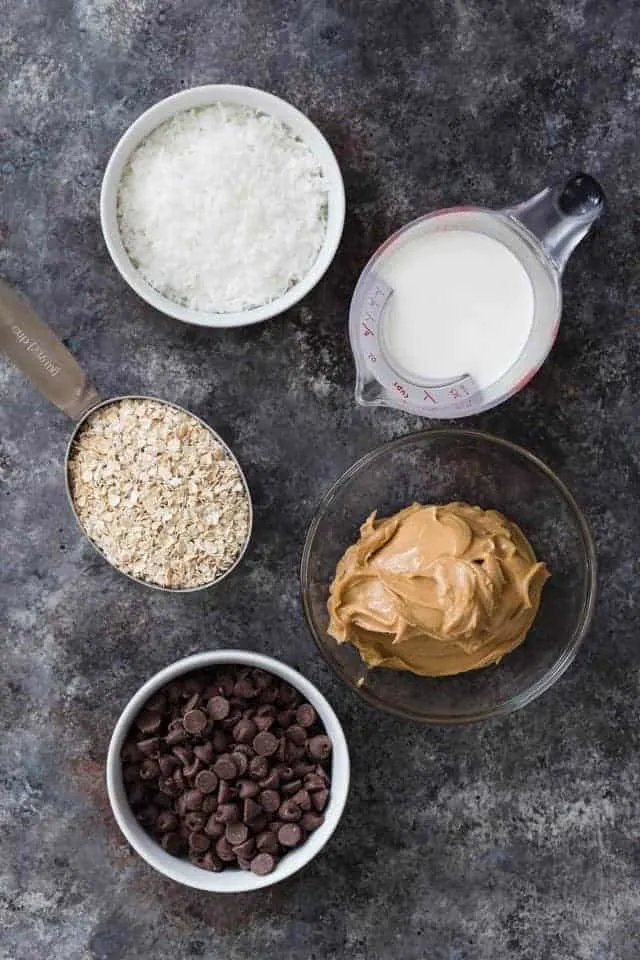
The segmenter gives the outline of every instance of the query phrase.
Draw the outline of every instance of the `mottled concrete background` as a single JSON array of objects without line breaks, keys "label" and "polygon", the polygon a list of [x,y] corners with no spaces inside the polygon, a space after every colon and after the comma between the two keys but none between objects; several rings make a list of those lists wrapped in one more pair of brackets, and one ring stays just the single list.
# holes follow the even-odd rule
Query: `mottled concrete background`
[{"label": "mottled concrete background", "polygon": [[[0,957],[4,960],[171,960],[176,958],[318,960],[631,960],[639,955],[640,868],[638,658],[640,487],[640,353],[637,333],[640,85],[640,13],[636,3],[587,0],[323,0],[184,0],[0,0],[0,274],[28,293],[106,393],[148,391],[185,404],[218,428],[244,462],[258,512],[253,547],[240,572],[214,592],[180,598],[139,589],[106,567],[79,536],[65,501],[61,467],[70,425],[0,359],[1,618]],[[320,494],[359,454],[421,423],[397,412],[363,412],[352,403],[353,370],[345,336],[346,307],[358,273],[377,242],[413,216],[436,206],[473,199],[495,207],[520,198],[576,166],[600,176],[610,199],[606,218],[571,261],[565,283],[566,309],[558,343],[543,371],[520,396],[473,423],[531,447],[561,473],[587,511],[601,554],[601,600],[593,629],[573,669],[552,691],[520,714],[499,723],[452,731],[432,730],[371,713],[328,672],[307,635],[299,603],[297,570],[304,533]],[[241,82],[272,90],[307,112],[334,145],[346,180],[348,211],[344,241],[336,262],[316,291],[286,317],[253,330],[201,332],[155,314],[126,289],[107,256],[98,225],[99,184],[109,151],[140,111],[171,92],[202,82]],[[158,877],[126,848],[110,814],[102,779],[109,736],[122,705],[146,677],[181,654],[220,646],[245,646],[280,656],[306,673],[331,698],[344,722],[353,753],[353,790],[341,829],[310,869],[269,892],[228,899],[182,889]]]}]

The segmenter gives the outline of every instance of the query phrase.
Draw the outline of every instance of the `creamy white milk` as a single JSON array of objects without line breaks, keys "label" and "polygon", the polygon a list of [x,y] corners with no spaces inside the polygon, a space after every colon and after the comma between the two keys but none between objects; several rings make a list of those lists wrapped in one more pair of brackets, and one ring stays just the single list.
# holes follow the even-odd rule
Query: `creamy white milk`
[{"label": "creamy white milk", "polygon": [[449,379],[469,373],[481,387],[494,383],[516,360],[528,338],[534,315],[534,293],[528,274],[518,258],[502,243],[481,233],[465,230],[452,230],[433,233],[418,233],[378,262],[376,272],[393,287],[393,294],[387,306],[383,326],[383,336],[390,360],[408,373],[424,379]]}]

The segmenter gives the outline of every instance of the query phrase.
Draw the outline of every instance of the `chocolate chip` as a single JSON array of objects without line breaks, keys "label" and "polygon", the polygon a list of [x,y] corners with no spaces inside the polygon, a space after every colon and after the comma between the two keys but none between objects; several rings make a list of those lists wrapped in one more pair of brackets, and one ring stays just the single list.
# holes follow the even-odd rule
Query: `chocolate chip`
[{"label": "chocolate chip", "polygon": [[329,792],[326,788],[311,794],[311,798],[312,804],[316,811],[320,813],[325,809],[329,796]]},{"label": "chocolate chip", "polygon": [[202,869],[217,872],[223,869],[224,865],[220,858],[213,851],[209,850],[202,856],[191,853],[190,860],[196,865]]},{"label": "chocolate chip", "polygon": [[292,780],[294,776],[292,767],[286,764],[278,764],[278,766],[274,769],[276,769],[281,780],[285,782]]},{"label": "chocolate chip", "polygon": [[278,701],[284,705],[290,705],[296,702],[299,698],[297,691],[292,686],[285,682],[280,684],[278,692]]},{"label": "chocolate chip", "polygon": [[205,853],[209,848],[212,840],[205,834],[201,832],[193,832],[189,838],[189,848],[196,853]]},{"label": "chocolate chip", "polygon": [[222,803],[224,804],[219,804],[215,816],[218,821],[225,824],[236,822],[240,819],[240,813],[238,805],[235,803]]},{"label": "chocolate chip", "polygon": [[203,764],[208,765],[212,762],[214,754],[213,746],[211,742],[207,742],[200,745],[194,746],[193,751],[196,757],[201,760]]},{"label": "chocolate chip", "polygon": [[234,823],[226,824],[225,835],[230,844],[235,847],[247,840],[249,833],[248,827],[244,823],[236,822]]},{"label": "chocolate chip", "polygon": [[199,709],[192,709],[185,713],[183,720],[183,725],[186,731],[192,734],[197,735],[203,732],[207,725],[207,718],[204,712]]},{"label": "chocolate chip", "polygon": [[184,728],[181,719],[173,720],[165,737],[165,741],[167,745],[172,746],[185,742],[188,738],[187,732]]},{"label": "chocolate chip", "polygon": [[170,777],[178,767],[179,763],[178,759],[171,755],[161,755],[158,760],[160,771],[163,777]]},{"label": "chocolate chip", "polygon": [[139,780],[139,766],[135,764],[129,764],[123,767],[123,780],[125,784],[130,784],[134,783]]},{"label": "chocolate chip", "polygon": [[280,784],[280,776],[277,770],[273,770],[264,780],[261,780],[259,784],[260,788],[270,790],[277,790]]},{"label": "chocolate chip", "polygon": [[237,768],[230,754],[223,754],[215,761],[213,768],[215,772],[221,780],[229,781],[235,779],[238,774]]},{"label": "chocolate chip", "polygon": [[301,820],[301,825],[306,831],[311,832],[321,826],[324,822],[324,816],[313,812],[305,812]]},{"label": "chocolate chip", "polygon": [[243,699],[252,699],[257,695],[258,691],[249,678],[244,678],[237,681],[234,686],[233,691],[234,696]]},{"label": "chocolate chip", "polygon": [[161,833],[172,832],[176,830],[178,826],[178,819],[174,812],[168,811],[162,811],[159,815],[156,821],[155,827],[157,831]]},{"label": "chocolate chip", "polygon": [[275,685],[271,685],[273,686],[268,687],[261,692],[259,696],[260,704],[266,705],[270,705],[275,703],[278,697],[278,689]]},{"label": "chocolate chip", "polygon": [[305,755],[305,746],[300,746],[292,742],[287,742],[285,750],[285,760],[292,765],[301,760]]},{"label": "chocolate chip", "polygon": [[268,775],[269,765],[267,759],[261,756],[258,756],[251,759],[249,765],[249,775],[255,779],[261,780]]},{"label": "chocolate chip", "polygon": [[138,740],[137,746],[138,750],[146,757],[157,759],[160,755],[160,750],[161,742],[159,737],[154,737],[139,741]]},{"label": "chocolate chip", "polygon": [[185,778],[191,779],[195,777],[202,768],[203,765],[201,760],[194,756],[194,757],[191,763],[183,768],[183,774]]},{"label": "chocolate chip", "polygon": [[316,735],[309,740],[307,744],[307,750],[310,757],[315,760],[326,760],[331,752],[331,741],[329,737],[325,735]]},{"label": "chocolate chip", "polygon": [[296,714],[294,709],[285,709],[278,712],[277,717],[277,723],[283,728],[287,728],[294,722]]},{"label": "chocolate chip", "polygon": [[228,802],[234,796],[232,789],[227,781],[220,781],[218,789],[217,800],[219,804]]},{"label": "chocolate chip", "polygon": [[273,855],[269,853],[263,852],[254,857],[251,861],[251,871],[259,876],[264,876],[269,874],[275,869],[276,861]]},{"label": "chocolate chip", "polygon": [[249,823],[262,813],[262,807],[253,798],[246,798],[243,803],[243,814],[242,818],[245,823]]},{"label": "chocolate chip", "polygon": [[179,854],[183,848],[183,840],[177,832],[170,832],[163,835],[161,839],[161,845],[166,852],[173,855]]},{"label": "chocolate chip", "polygon": [[245,753],[239,752],[235,748],[231,755],[231,757],[235,765],[238,776],[242,777],[247,771],[249,763],[249,760]]},{"label": "chocolate chip", "polygon": [[226,734],[223,730],[217,729],[213,731],[211,741],[215,752],[219,753],[223,753],[227,748],[229,740]]},{"label": "chocolate chip", "polygon": [[228,698],[232,695],[235,682],[234,678],[229,674],[221,674],[218,679],[218,689],[221,695]]},{"label": "chocolate chip", "polygon": [[212,814],[207,821],[203,832],[212,837],[222,837],[225,833],[225,825],[216,820],[215,816]]},{"label": "chocolate chip", "polygon": [[130,804],[135,807],[147,802],[148,798],[148,793],[146,784],[138,780],[138,782],[129,787],[128,795]]},{"label": "chocolate chip", "polygon": [[298,778],[305,777],[309,774],[314,772],[315,768],[313,764],[302,761],[294,763],[293,767],[294,777]]},{"label": "chocolate chip", "polygon": [[236,859],[236,855],[226,837],[222,836],[217,840],[215,849],[218,856],[223,862],[231,862]]},{"label": "chocolate chip", "polygon": [[247,871],[251,869],[251,860],[246,860],[241,857],[237,859],[237,864],[240,869]]},{"label": "chocolate chip", "polygon": [[307,740],[307,735],[305,730],[301,725],[293,724],[287,728],[285,735],[287,739],[298,746],[303,746]]},{"label": "chocolate chip", "polygon": [[[160,791],[169,797],[177,797],[181,791],[181,787],[177,784],[173,778],[159,778],[158,785]],[[131,800],[131,793],[128,798]]]},{"label": "chocolate chip", "polygon": [[216,797],[211,794],[204,796],[201,809],[203,813],[209,814],[214,812],[217,810],[218,802]]},{"label": "chocolate chip", "polygon": [[315,709],[309,703],[303,703],[296,709],[296,719],[298,724],[304,728],[310,728],[315,724],[317,717]]},{"label": "chocolate chip", "polygon": [[167,711],[167,697],[161,690],[151,696],[145,705],[144,710],[147,711],[156,712],[162,715]]},{"label": "chocolate chip", "polygon": [[158,732],[162,724],[162,715],[158,712],[149,710],[145,710],[136,717],[136,725],[141,732],[145,734],[154,734]]},{"label": "chocolate chip", "polygon": [[270,729],[273,725],[275,721],[274,717],[270,716],[256,716],[254,719],[255,726],[257,727],[259,731],[265,731]]},{"label": "chocolate chip", "polygon": [[194,757],[193,753],[188,747],[181,745],[177,746],[174,746],[172,750],[173,755],[176,757],[183,766],[188,766],[192,761]]},{"label": "chocolate chip", "polygon": [[315,773],[310,773],[305,777],[304,784],[305,788],[309,793],[324,789],[325,785],[324,779]]},{"label": "chocolate chip", "polygon": [[231,730],[237,723],[241,719],[242,715],[241,710],[232,706],[232,709],[229,715],[225,720],[221,721],[222,725],[225,729]]},{"label": "chocolate chip", "polygon": [[195,779],[195,786],[204,794],[209,794],[214,792],[218,786],[218,775],[212,770],[200,770]]},{"label": "chocolate chip", "polygon": [[211,698],[207,704],[207,710],[212,719],[220,721],[225,719],[228,717],[231,707],[229,701],[223,696],[218,695]]},{"label": "chocolate chip", "polygon": [[273,854],[277,854],[279,849],[278,839],[275,833],[269,830],[265,830],[256,837],[256,847],[259,852],[265,852]]},{"label": "chocolate chip", "polygon": [[198,810],[202,807],[203,794],[198,788],[189,790],[186,794],[184,794],[186,810]]},{"label": "chocolate chip", "polygon": [[255,851],[255,841],[253,837],[250,837],[236,846],[235,844],[233,848],[238,859],[249,860],[253,855]]},{"label": "chocolate chip", "polygon": [[188,811],[182,820],[186,828],[190,832],[198,832],[203,830],[207,820],[207,815],[199,811]]},{"label": "chocolate chip", "polygon": [[294,796],[293,795],[298,792],[302,786],[302,781],[298,779],[287,782],[283,785],[281,791],[284,797]]},{"label": "chocolate chip", "polygon": [[290,848],[297,846],[302,841],[302,831],[300,827],[297,823],[287,823],[278,830],[277,839],[282,846]]},{"label": "chocolate chip", "polygon": [[283,824],[283,821],[278,820],[274,820],[269,823],[267,829],[272,832],[276,834],[280,828]]},{"label": "chocolate chip", "polygon": [[252,798],[256,797],[260,791],[260,786],[257,782],[250,780],[241,780],[239,783],[239,796],[241,799]]},{"label": "chocolate chip", "polygon": [[259,756],[268,757],[274,754],[278,748],[279,742],[277,738],[269,731],[264,731],[257,734],[253,740],[253,746],[256,752]]},{"label": "chocolate chip", "polygon": [[294,794],[291,798],[292,802],[297,804],[303,811],[309,811],[311,808],[311,799],[309,794],[306,790],[302,789]]},{"label": "chocolate chip", "polygon": [[121,751],[121,760],[125,763],[129,762],[134,763],[139,762],[143,756],[135,742],[129,741],[124,744]]},{"label": "chocolate chip", "polygon": [[276,790],[270,789],[264,789],[259,795],[258,800],[263,809],[268,813],[273,813],[279,809],[281,802],[280,795]]},{"label": "chocolate chip", "polygon": [[254,836],[265,830],[268,824],[268,815],[263,812],[252,819],[248,825],[250,831]]},{"label": "chocolate chip", "polygon": [[151,780],[157,778],[160,772],[160,768],[158,762],[153,759],[147,758],[141,763],[139,770],[139,778],[145,780]]},{"label": "chocolate chip", "polygon": [[[200,702],[200,696],[198,692],[194,692],[188,699],[183,707],[183,711],[185,714],[191,711],[199,706]],[[191,732],[197,732],[195,731],[188,731]]]},{"label": "chocolate chip", "polygon": [[280,819],[286,822],[301,820],[302,812],[298,805],[289,800],[285,800],[281,805],[278,811],[278,815]]},{"label": "chocolate chip", "polygon": [[258,731],[256,724],[251,719],[245,718],[241,718],[233,729],[233,735],[237,743],[242,744],[248,744],[252,742]]}]

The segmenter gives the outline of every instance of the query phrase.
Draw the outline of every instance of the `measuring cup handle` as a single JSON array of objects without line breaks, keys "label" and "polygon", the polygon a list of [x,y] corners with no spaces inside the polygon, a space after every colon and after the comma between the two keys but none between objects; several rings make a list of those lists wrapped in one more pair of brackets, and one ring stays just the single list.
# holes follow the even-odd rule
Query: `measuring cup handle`
[{"label": "measuring cup handle", "polygon": [[86,375],[72,355],[57,338],[53,332],[35,312],[27,300],[0,279],[0,348],[17,367],[26,375],[41,394],[71,418],[78,420],[100,400],[98,393],[88,382]]},{"label": "measuring cup handle", "polygon": [[592,176],[584,173],[575,173],[566,180],[547,187],[535,196],[503,212],[513,217],[526,227],[539,241],[558,272],[562,272],[572,252],[589,231],[604,209],[605,196],[602,187]]}]

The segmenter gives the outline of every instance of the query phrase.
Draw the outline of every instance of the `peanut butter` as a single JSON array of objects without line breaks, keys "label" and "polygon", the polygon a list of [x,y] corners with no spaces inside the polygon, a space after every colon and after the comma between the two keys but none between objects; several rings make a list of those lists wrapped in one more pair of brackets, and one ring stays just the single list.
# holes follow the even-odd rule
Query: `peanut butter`
[{"label": "peanut butter", "polygon": [[383,520],[372,513],[361,527],[359,540],[348,548],[338,564],[329,599],[329,634],[340,643],[353,642],[366,664],[405,670],[424,676],[452,675],[496,663],[523,642],[539,608],[542,588],[550,575],[544,563],[537,562],[532,548],[519,527],[497,512],[455,501],[443,506],[414,504]]}]

